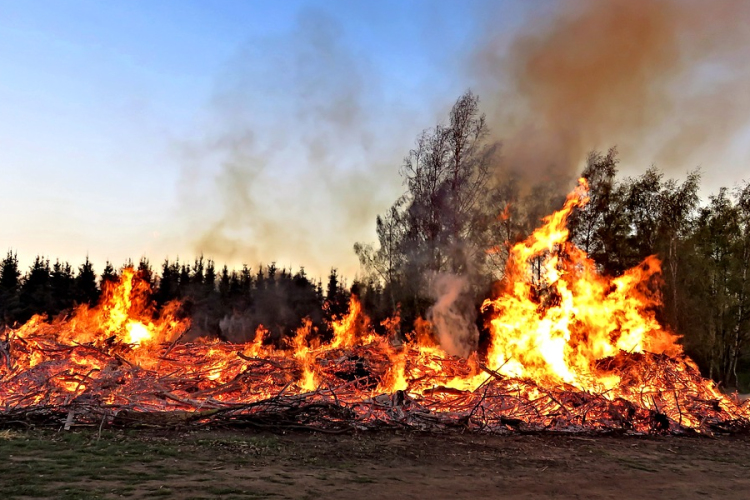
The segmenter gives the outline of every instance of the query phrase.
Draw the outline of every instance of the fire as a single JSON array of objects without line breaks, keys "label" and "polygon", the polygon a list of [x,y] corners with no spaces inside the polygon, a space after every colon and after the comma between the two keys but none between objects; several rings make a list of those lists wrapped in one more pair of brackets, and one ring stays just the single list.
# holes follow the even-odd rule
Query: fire
[{"label": "fire", "polygon": [[335,349],[342,348],[350,348],[362,342],[370,342],[375,338],[371,335],[371,327],[369,319],[363,312],[360,301],[356,295],[352,295],[349,304],[349,310],[348,314],[332,323],[333,337],[331,347]]},{"label": "fire", "polygon": [[251,357],[255,357],[263,354],[265,350],[264,351],[263,343],[266,336],[267,336],[269,332],[262,324],[257,327],[253,341],[247,344],[244,351],[245,355]]},{"label": "fire", "polygon": [[178,303],[169,304],[157,312],[150,301],[150,287],[131,267],[123,270],[118,282],[105,285],[100,305],[77,308],[69,319],[34,318],[9,334],[0,351],[8,362],[0,366],[0,422],[24,412],[81,412],[91,421],[127,421],[135,413],[180,411],[196,415],[190,418],[251,418],[255,425],[271,425],[275,422],[312,422],[320,412],[329,411],[326,422],[350,422],[355,429],[383,425],[414,426],[421,429],[457,425],[475,429],[499,430],[525,426],[531,429],[624,429],[638,432],[693,429],[706,432],[738,421],[750,428],[750,411],[724,397],[713,383],[702,379],[693,363],[683,356],[676,337],[657,322],[659,261],[653,256],[617,278],[602,276],[585,253],[570,242],[566,224],[571,212],[587,202],[587,185],[582,179],[561,210],[549,216],[528,239],[511,247],[500,294],[484,303],[490,337],[488,353],[474,352],[466,359],[449,356],[434,343],[432,325],[418,318],[412,341],[400,342],[398,314],[382,323],[388,335],[377,335],[357,296],[351,296],[348,312],[327,325],[332,340],[321,343],[323,336],[307,318],[284,346],[265,345],[269,330],[259,325],[251,341],[241,345],[214,340],[179,343],[190,322],[180,318]]},{"label": "fire", "polygon": [[406,353],[403,352],[393,353],[388,356],[391,363],[383,379],[383,382],[378,387],[381,392],[392,393],[398,391],[407,391],[409,384],[405,373],[406,365]]},{"label": "fire", "polygon": [[312,323],[308,318],[298,330],[293,340],[294,352],[294,356],[299,362],[302,368],[302,374],[299,381],[299,387],[308,391],[313,391],[318,387],[319,383],[314,367],[314,355],[308,344],[307,339],[311,331]]},{"label": "fire", "polygon": [[134,344],[138,345],[145,341],[149,341],[152,337],[152,333],[146,326],[139,322],[129,322],[127,325],[128,338],[128,342]]},{"label": "fire", "polygon": [[[35,342],[56,341],[72,345],[86,344],[100,348],[111,346],[122,350],[122,356],[135,363],[149,364],[154,362],[153,356],[148,353],[149,349],[163,342],[172,342],[188,328],[190,322],[176,318],[177,304],[168,304],[163,310],[159,318],[154,320],[154,309],[149,300],[150,288],[149,284],[143,281],[132,267],[126,267],[116,282],[104,283],[101,303],[93,308],[83,305],[76,308],[70,319],[57,319],[50,321],[40,316],[35,316],[14,333],[20,338],[28,338]],[[33,350],[28,357],[22,361],[32,367],[44,361],[39,352]],[[131,350],[124,349],[124,345],[129,345]]]},{"label": "fire", "polygon": [[660,271],[658,259],[651,257],[619,278],[606,278],[597,272],[595,263],[581,250],[568,241],[567,219],[576,207],[581,207],[588,201],[586,181],[581,179],[578,188],[568,196],[562,209],[544,219],[544,224],[527,239],[512,248],[507,266],[503,290],[499,297],[486,301],[483,307],[494,312],[490,324],[492,338],[487,364],[499,373],[511,377],[532,379],[545,385],[558,386],[568,384],[583,390],[601,392],[613,389],[619,384],[619,377],[596,370],[597,361],[616,355],[619,351],[679,354],[680,348],[672,334],[664,330],[656,320],[654,312],[659,305],[659,298],[650,286]]}]

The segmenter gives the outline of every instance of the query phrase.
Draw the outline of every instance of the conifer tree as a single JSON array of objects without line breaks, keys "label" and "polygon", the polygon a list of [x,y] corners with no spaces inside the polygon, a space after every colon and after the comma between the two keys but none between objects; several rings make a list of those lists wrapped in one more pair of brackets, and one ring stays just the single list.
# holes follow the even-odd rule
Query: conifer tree
[{"label": "conifer tree", "polygon": [[20,292],[20,302],[22,306],[22,312],[20,315],[20,321],[25,322],[35,314],[49,314],[53,309],[53,301],[51,279],[51,273],[49,265],[49,260],[37,255],[34,261],[23,281]]},{"label": "conifer tree", "polygon": [[109,260],[107,260],[103,271],[100,278],[100,290],[104,290],[105,286],[109,283],[116,282],[119,277],[112,264]]},{"label": "conifer tree", "polygon": [[6,256],[0,265],[0,324],[11,325],[16,321],[21,309],[19,299],[19,295],[21,283],[20,279],[21,273],[18,266],[18,261],[17,254],[9,250]]},{"label": "conifer tree", "polygon": [[84,263],[78,268],[78,273],[75,278],[74,289],[74,293],[75,301],[80,304],[84,303],[93,306],[99,301],[99,290],[96,283],[96,274],[92,264],[87,255]]}]

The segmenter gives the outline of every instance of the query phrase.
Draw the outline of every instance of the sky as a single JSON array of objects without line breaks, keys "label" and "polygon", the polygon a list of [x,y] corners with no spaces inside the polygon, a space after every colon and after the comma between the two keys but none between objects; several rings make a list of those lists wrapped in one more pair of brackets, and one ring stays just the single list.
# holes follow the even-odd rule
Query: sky
[{"label": "sky", "polygon": [[[540,1],[284,1],[113,0],[108,2],[77,0],[0,1],[0,249],[16,251],[24,267],[38,254],[79,265],[88,255],[100,272],[106,259],[117,265],[146,256],[157,267],[166,258],[190,262],[199,253],[231,267],[271,262],[323,278],[333,266],[352,278],[358,269],[353,243],[375,241],[375,219],[404,191],[398,169],[420,131],[440,122],[460,94],[471,87],[490,108],[499,104],[493,84],[476,65],[489,46],[497,54],[513,53],[523,31],[539,20],[554,18],[555,3]],[[720,152],[681,164],[677,176],[698,165],[708,172],[706,190],[748,179],[748,117],[740,113]],[[624,172],[636,174],[648,167],[648,159],[624,150]],[[709,65],[703,72],[723,74]],[[727,64],[745,66],[745,59]]]}]

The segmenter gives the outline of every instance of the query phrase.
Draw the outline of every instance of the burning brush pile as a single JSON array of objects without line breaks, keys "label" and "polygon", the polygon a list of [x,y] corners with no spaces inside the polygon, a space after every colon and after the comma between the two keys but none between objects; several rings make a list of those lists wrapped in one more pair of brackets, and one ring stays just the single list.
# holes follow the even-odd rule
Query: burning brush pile
[{"label": "burning brush pile", "polygon": [[25,424],[69,426],[236,426],[304,428],[333,432],[354,429],[403,428],[426,430],[457,428],[489,432],[592,431],[699,433],[745,430],[750,423],[750,410],[723,396],[713,383],[702,378],[694,363],[683,355],[675,336],[657,323],[659,261],[651,258],[617,278],[602,277],[585,253],[568,241],[567,219],[572,210],[588,202],[583,180],[559,212],[554,213],[526,240],[512,247],[504,281],[496,298],[482,305],[490,319],[491,340],[487,353],[474,353],[466,359],[446,355],[438,346],[396,340],[397,317],[388,322],[390,336],[376,336],[356,297],[352,297],[348,315],[332,323],[333,338],[325,343],[306,321],[283,350],[263,343],[267,331],[260,326],[252,343],[232,344],[216,341],[180,342],[190,323],[178,315],[179,304],[170,304],[157,314],[145,298],[149,291],[130,268],[124,270],[118,282],[105,289],[101,303],[92,309],[81,305],[70,317],[50,321],[35,317],[18,329],[8,331],[0,350],[0,425]]}]

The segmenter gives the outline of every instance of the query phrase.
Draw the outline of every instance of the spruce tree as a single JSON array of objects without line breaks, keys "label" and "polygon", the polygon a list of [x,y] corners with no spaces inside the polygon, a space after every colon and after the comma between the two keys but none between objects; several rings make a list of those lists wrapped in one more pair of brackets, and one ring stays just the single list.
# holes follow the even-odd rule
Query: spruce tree
[{"label": "spruce tree", "polygon": [[106,261],[104,269],[100,278],[100,288],[103,292],[106,283],[116,282],[118,279],[118,275],[110,261]]},{"label": "spruce tree", "polygon": [[72,308],[75,302],[74,289],[75,279],[72,267],[68,262],[63,262],[56,260],[50,276],[50,283],[52,298],[51,308],[47,312],[52,316],[56,315],[65,310]]},{"label": "spruce tree", "polygon": [[18,263],[17,254],[9,250],[5,258],[0,265],[0,324],[11,325],[16,321],[20,312],[19,292],[21,283],[20,280],[21,273],[18,267]]},{"label": "spruce tree", "polygon": [[53,309],[53,301],[51,279],[51,273],[49,265],[49,260],[38,255],[24,279],[20,291],[20,300],[22,311],[19,317],[21,322],[25,322],[35,314],[49,314]]},{"label": "spruce tree", "polygon": [[99,297],[99,290],[96,281],[96,275],[93,266],[87,255],[85,262],[78,268],[78,273],[75,278],[74,289],[74,293],[75,301],[80,304],[87,304],[91,306],[97,304]]}]

